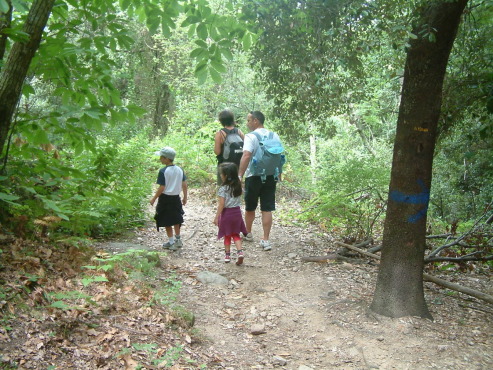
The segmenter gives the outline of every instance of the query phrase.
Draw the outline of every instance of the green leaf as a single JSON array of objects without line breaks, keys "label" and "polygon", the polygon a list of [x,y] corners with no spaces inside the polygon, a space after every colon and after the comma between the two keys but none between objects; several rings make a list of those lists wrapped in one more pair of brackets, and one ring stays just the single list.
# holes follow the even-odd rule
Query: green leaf
[{"label": "green leaf", "polygon": [[106,277],[102,276],[96,276],[88,278],[83,278],[81,281],[84,287],[86,287],[90,284],[94,282],[107,282],[108,280]]},{"label": "green leaf", "polygon": [[198,80],[198,84],[201,85],[205,83],[208,75],[207,72],[206,64],[204,64],[202,68],[200,70],[196,70],[195,72],[195,76],[196,76]]},{"label": "green leaf", "polygon": [[0,0],[0,13],[7,13],[9,10],[9,5],[6,0]]},{"label": "green leaf", "polygon": [[208,33],[206,25],[204,23],[200,23],[202,24],[199,24],[196,31],[198,36],[199,37],[203,40],[206,40],[208,36]]},{"label": "green leaf", "polygon": [[58,308],[58,309],[67,310],[72,309],[72,306],[68,305],[62,301],[56,301],[49,305],[49,307]]},{"label": "green leaf", "polygon": [[225,73],[226,71],[226,67],[220,62],[215,60],[211,60],[211,65],[217,72],[221,73]]},{"label": "green leaf", "polygon": [[220,73],[218,72],[213,68],[209,68],[209,71],[213,81],[219,84],[220,83],[222,82],[222,77]]},{"label": "green leaf", "polygon": [[33,95],[35,94],[35,90],[34,89],[31,85],[25,84],[24,84],[22,90],[22,94],[26,97],[30,97],[28,96]]},{"label": "green leaf", "polygon": [[199,47],[207,49],[208,48],[208,44],[205,41],[201,40],[195,40],[195,42]]},{"label": "green leaf", "polygon": [[246,32],[242,39],[243,48],[246,50],[248,50],[250,47],[252,42],[251,38],[251,34]]},{"label": "green leaf", "polygon": [[233,55],[230,50],[231,49],[225,48],[220,48],[221,53],[229,60],[232,60],[233,59]]},{"label": "green leaf", "polygon": [[15,205],[19,205],[16,203],[11,201],[13,201],[19,199],[19,197],[14,195],[8,194],[1,192],[0,193],[0,201],[3,201],[10,204]]}]

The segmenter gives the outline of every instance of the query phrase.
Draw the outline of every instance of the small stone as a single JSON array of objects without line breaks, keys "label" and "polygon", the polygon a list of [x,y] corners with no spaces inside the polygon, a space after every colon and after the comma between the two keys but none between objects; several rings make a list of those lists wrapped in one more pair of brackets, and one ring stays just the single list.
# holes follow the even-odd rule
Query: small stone
[{"label": "small stone", "polygon": [[287,360],[280,356],[274,356],[273,363],[275,365],[281,366],[285,366],[287,364]]},{"label": "small stone", "polygon": [[266,333],[265,326],[262,324],[255,324],[251,326],[250,333],[253,335],[257,335],[264,334]]}]

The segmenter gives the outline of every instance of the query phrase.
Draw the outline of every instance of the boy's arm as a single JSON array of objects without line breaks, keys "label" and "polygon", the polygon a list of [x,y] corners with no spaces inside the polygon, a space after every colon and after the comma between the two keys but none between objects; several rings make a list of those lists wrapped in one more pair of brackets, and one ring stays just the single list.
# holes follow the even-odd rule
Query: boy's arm
[{"label": "boy's arm", "polygon": [[186,181],[183,181],[182,184],[183,197],[182,202],[183,205],[186,205],[187,201],[188,191],[188,186]]},{"label": "boy's arm", "polygon": [[225,202],[225,198],[220,196],[218,198],[218,206],[216,214],[213,222],[214,222],[215,225],[218,226],[219,218],[224,208]]},{"label": "boy's arm", "polygon": [[152,199],[150,200],[150,204],[153,205],[157,198],[164,192],[165,188],[165,186],[164,185],[160,185]]}]

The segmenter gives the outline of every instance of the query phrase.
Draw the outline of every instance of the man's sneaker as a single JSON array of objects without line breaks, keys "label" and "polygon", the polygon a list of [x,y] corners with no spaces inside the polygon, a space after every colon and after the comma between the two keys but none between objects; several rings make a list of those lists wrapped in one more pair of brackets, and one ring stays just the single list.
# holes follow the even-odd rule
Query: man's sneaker
[{"label": "man's sneaker", "polygon": [[174,246],[177,248],[181,248],[183,245],[181,238],[176,238],[175,241]]},{"label": "man's sneaker", "polygon": [[229,253],[226,253],[225,256],[224,261],[225,263],[229,263],[231,261],[231,257]]},{"label": "man's sneaker", "polygon": [[253,241],[253,237],[252,233],[247,233],[249,234],[243,235],[243,240],[247,241],[251,242],[249,241]]},{"label": "man's sneaker", "polygon": [[163,246],[164,249],[172,249],[172,246],[174,246],[174,242],[172,245],[169,241],[163,244]]},{"label": "man's sneaker", "polygon": [[269,241],[267,240],[262,240],[261,239],[260,244],[264,251],[268,251],[271,250],[271,245]]},{"label": "man's sneaker", "polygon": [[237,258],[236,265],[238,265],[238,266],[242,264],[244,259],[244,255],[242,250],[237,253]]}]

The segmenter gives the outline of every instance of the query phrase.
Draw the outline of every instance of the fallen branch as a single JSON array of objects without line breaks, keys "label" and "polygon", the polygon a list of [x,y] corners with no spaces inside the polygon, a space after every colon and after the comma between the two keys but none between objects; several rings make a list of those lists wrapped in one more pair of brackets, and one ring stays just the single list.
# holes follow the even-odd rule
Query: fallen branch
[{"label": "fallen branch", "polygon": [[[302,257],[301,260],[305,262],[313,262],[324,263],[328,261],[329,260],[344,261],[348,262],[349,261],[353,261],[352,259],[347,257],[344,255],[347,248],[342,248],[344,249],[341,249],[335,253],[328,254],[324,256],[310,256]],[[367,240],[365,241],[360,243],[356,245],[358,247],[362,247],[367,245],[370,244],[371,240]]]},{"label": "fallen branch", "polygon": [[[432,282],[436,284],[452,290],[460,292],[469,295],[487,302],[493,305],[493,296],[486,294],[476,290],[459,285],[460,284],[451,283],[447,281],[433,276],[423,272],[423,279],[426,281]],[[380,256],[372,253],[367,252],[357,247],[340,242],[335,243],[339,245],[347,248],[357,252],[364,255],[380,260]]]},{"label": "fallen branch", "polygon": [[324,263],[330,260],[342,261],[346,261],[350,260],[350,258],[342,256],[336,253],[332,253],[324,256],[311,256],[303,257],[300,259],[304,262],[313,262]]}]

